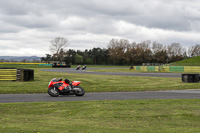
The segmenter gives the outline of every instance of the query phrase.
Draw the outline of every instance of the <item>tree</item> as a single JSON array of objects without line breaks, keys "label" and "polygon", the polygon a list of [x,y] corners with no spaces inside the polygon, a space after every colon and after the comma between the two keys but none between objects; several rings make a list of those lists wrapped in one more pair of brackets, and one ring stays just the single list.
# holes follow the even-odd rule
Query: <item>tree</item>
[{"label": "tree", "polygon": [[28,62],[26,61],[28,60],[25,59],[21,60],[21,62]]},{"label": "tree", "polygon": [[120,64],[120,65],[124,64],[125,58],[125,54],[127,51],[127,47],[129,43],[129,41],[125,39],[119,39],[121,40],[115,39],[113,39],[109,42],[108,47],[109,55],[113,61],[114,66],[116,64]]},{"label": "tree", "polygon": [[181,60],[184,58],[183,55],[186,51],[185,48],[184,48],[178,43],[173,43],[167,47],[167,51],[169,59],[169,62],[173,62]]},{"label": "tree", "polygon": [[74,64],[75,60],[76,51],[72,49],[69,49],[66,53],[67,56],[65,57],[65,61],[67,64],[71,64],[69,63]]},{"label": "tree", "polygon": [[83,62],[83,57],[81,55],[77,54],[75,56],[75,63],[78,64],[82,64]]},{"label": "tree", "polygon": [[164,47],[164,45],[157,42],[153,42],[152,47],[153,59],[154,63],[167,63],[168,59],[167,50],[165,45]]},{"label": "tree", "polygon": [[99,48],[93,48],[91,51],[93,62],[95,64],[101,64],[102,61],[103,63],[103,59],[105,55],[106,57],[104,50],[98,47]]},{"label": "tree", "polygon": [[125,58],[128,64],[132,64],[130,65],[136,64],[137,60],[136,56],[137,52],[136,50],[137,44],[135,42],[131,42],[133,43],[127,45],[127,50],[125,54]]},{"label": "tree", "polygon": [[50,54],[46,54],[46,57],[41,57],[41,62],[45,62],[49,64],[50,64],[51,59],[52,59]]},{"label": "tree", "polygon": [[185,51],[185,49],[178,43],[173,43],[166,48],[168,48],[168,52],[167,50],[169,57],[178,55],[178,56],[182,55]]},{"label": "tree", "polygon": [[41,62],[46,62],[46,58],[45,57],[41,57]]},{"label": "tree", "polygon": [[57,59],[58,61],[60,56],[59,54],[61,50],[62,49],[68,45],[68,40],[62,37],[56,37],[55,39],[51,41],[51,44],[50,49],[54,55]]},{"label": "tree", "polygon": [[188,53],[190,57],[191,55],[192,57],[195,56],[199,56],[200,54],[200,45],[198,44],[197,44],[194,46],[189,47]]}]

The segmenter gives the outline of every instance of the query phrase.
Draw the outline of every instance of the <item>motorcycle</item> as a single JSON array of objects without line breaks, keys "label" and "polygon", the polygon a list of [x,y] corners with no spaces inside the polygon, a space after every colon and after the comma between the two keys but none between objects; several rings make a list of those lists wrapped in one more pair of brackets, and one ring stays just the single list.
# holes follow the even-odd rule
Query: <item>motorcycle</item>
[{"label": "motorcycle", "polygon": [[73,81],[70,83],[71,82],[67,79],[66,78],[63,82],[62,79],[58,79],[58,80],[55,78],[54,78],[49,82],[48,89],[48,94],[53,97],[58,97],[60,95],[70,95],[83,96],[85,94],[85,90],[80,86],[79,86],[81,83],[81,81]]}]

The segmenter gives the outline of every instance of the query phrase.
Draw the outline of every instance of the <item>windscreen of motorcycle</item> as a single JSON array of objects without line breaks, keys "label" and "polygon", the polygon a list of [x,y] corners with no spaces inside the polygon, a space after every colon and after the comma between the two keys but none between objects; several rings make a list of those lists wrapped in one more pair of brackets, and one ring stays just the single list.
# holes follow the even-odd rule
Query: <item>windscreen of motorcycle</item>
[{"label": "windscreen of motorcycle", "polygon": [[51,82],[51,81],[56,80],[58,79],[54,78],[51,80],[50,81],[48,85],[49,86]]}]

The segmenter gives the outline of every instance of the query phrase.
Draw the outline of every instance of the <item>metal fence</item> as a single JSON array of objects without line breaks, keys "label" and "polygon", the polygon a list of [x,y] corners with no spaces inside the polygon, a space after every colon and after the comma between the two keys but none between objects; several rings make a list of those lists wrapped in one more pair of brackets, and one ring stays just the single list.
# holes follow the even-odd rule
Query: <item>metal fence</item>
[{"label": "metal fence", "polygon": [[146,72],[174,72],[189,73],[193,73],[195,72],[200,73],[200,66],[133,66],[133,70],[137,71]]},{"label": "metal fence", "polygon": [[200,66],[200,63],[171,63],[167,64],[159,63],[143,63],[142,66]]}]

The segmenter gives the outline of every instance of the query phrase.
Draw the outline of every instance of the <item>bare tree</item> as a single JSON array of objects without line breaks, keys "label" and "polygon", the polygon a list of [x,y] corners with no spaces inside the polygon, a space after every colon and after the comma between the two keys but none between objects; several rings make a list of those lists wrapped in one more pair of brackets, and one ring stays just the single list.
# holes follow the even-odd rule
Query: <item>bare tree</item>
[{"label": "bare tree", "polygon": [[178,43],[173,43],[167,47],[167,51],[169,55],[169,57],[173,56],[177,56],[184,55],[182,54],[186,51],[185,48],[184,48]]},{"label": "bare tree", "polygon": [[164,50],[166,50],[166,47],[164,45],[157,42],[153,42],[152,45],[152,50],[153,54],[155,54]]},{"label": "bare tree", "polygon": [[55,55],[57,58],[58,61],[60,56],[59,54],[61,50],[62,49],[68,45],[68,40],[62,37],[56,37],[55,39],[51,41],[50,51],[51,50],[54,56]]},{"label": "bare tree", "polygon": [[125,60],[124,61],[125,57],[126,59],[125,54],[127,51],[128,50],[127,47],[129,45],[129,41],[125,39],[119,39],[121,40],[116,39],[112,39],[109,43],[108,45],[108,49],[110,57],[113,59],[113,63],[115,64],[117,60],[119,64],[123,64]]},{"label": "bare tree", "polygon": [[141,63],[146,63],[151,62],[152,56],[152,52],[150,47],[151,41],[147,40],[147,41],[142,42],[137,45],[137,49],[136,49],[138,53],[139,54],[137,54],[139,58],[141,61]]},{"label": "bare tree", "polygon": [[200,45],[198,44],[197,44],[194,46],[189,47],[188,52],[189,56],[193,56],[191,57],[195,56],[199,56],[200,54]]},{"label": "bare tree", "polygon": [[139,46],[137,47],[143,50],[144,51],[150,50],[150,47],[151,41],[147,40],[148,41],[144,41],[140,43],[136,46]]}]

